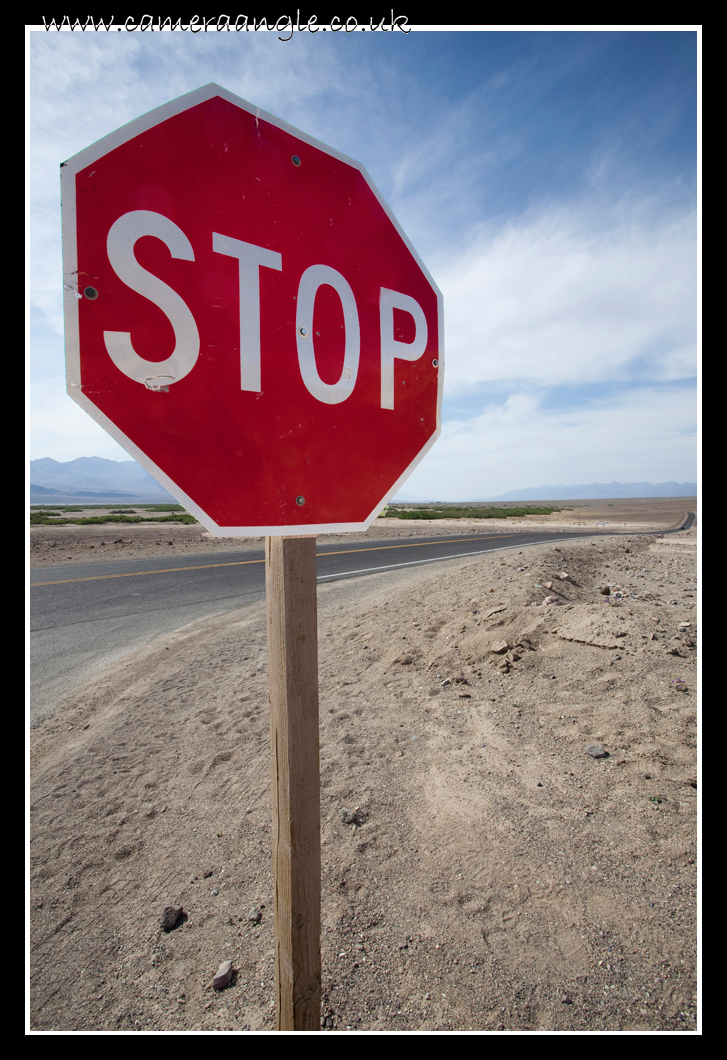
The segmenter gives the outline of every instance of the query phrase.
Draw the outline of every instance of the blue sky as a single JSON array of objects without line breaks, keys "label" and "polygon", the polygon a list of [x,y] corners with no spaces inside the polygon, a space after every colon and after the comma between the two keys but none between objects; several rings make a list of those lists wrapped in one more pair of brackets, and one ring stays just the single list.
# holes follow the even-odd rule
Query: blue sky
[{"label": "blue sky", "polygon": [[297,34],[283,42],[276,34],[29,33],[29,314],[30,324],[28,456],[65,460],[94,455],[122,461],[129,456],[65,395],[58,163],[137,116],[211,80],[364,163],[444,295],[446,375],[442,436],[403,488],[417,499],[475,499],[544,483],[695,480],[697,473],[698,32],[694,29],[631,31],[497,31]]}]

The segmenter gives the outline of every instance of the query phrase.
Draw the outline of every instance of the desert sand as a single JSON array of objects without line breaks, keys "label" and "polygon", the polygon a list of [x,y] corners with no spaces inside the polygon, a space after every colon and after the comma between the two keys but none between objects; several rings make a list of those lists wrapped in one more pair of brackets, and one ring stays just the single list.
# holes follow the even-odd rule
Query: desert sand
[{"label": "desert sand", "polygon": [[[334,1031],[693,1031],[697,1029],[697,873],[696,530],[672,536],[623,536],[534,546],[322,586],[318,588],[323,862],[322,937],[324,1028]],[[45,1031],[268,1031],[274,1028],[269,749],[264,606],[258,604],[160,636],[60,703],[54,716],[30,734],[30,1029]],[[158,919],[168,904],[182,904],[184,913],[174,930],[164,931]],[[233,982],[221,992],[211,988],[217,966],[231,959]],[[672,502],[674,526],[688,505]],[[595,759],[586,748],[601,744],[606,755]],[[407,537],[417,524],[396,524]]]}]

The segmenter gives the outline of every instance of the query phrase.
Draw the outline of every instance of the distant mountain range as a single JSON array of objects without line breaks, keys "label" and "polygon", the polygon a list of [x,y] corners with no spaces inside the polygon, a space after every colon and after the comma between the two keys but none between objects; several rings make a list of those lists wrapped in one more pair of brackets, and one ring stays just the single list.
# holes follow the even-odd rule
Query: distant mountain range
[{"label": "distant mountain range", "polygon": [[[697,484],[690,482],[683,483],[667,482],[654,484],[649,482],[621,483],[615,482],[605,483],[544,485],[511,491],[502,495],[480,498],[478,500],[508,502],[531,500],[549,501],[554,500],[606,499],[681,497],[697,497]],[[428,503],[422,498],[415,498],[404,493],[398,493],[395,499],[401,503]]]},{"label": "distant mountain range", "polygon": [[134,460],[117,461],[96,457],[84,457],[62,463],[49,457],[30,461],[30,504],[84,502],[89,504],[109,501],[113,503],[155,503],[175,500],[159,483]]},{"label": "distant mountain range", "polygon": [[512,491],[490,499],[502,501],[537,500],[652,498],[687,496],[694,497],[697,493],[697,483],[684,483],[668,482],[653,484],[649,482],[621,483],[614,481],[610,483],[596,483],[573,485],[547,485]]},{"label": "distant mountain range", "polygon": [[[117,461],[96,457],[84,457],[62,463],[49,457],[30,461],[30,503],[102,503],[107,500],[116,503],[148,503],[172,501],[173,497],[146,471],[135,460]],[[697,484],[668,482],[654,484],[649,482],[614,483],[596,483],[572,485],[546,485],[511,491],[507,493],[482,499],[487,501],[564,500],[696,496]],[[395,499],[402,503],[426,501],[401,492]]]}]

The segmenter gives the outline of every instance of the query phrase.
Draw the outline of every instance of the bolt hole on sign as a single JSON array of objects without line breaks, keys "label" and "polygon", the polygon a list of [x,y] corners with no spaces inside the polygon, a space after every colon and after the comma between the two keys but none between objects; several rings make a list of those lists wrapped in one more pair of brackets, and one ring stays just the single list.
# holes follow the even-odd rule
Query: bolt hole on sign
[{"label": "bolt hole on sign", "polygon": [[61,165],[67,378],[68,394],[215,535],[281,535],[364,530],[433,444],[440,432],[443,377],[442,295],[362,165],[212,83],[142,116],[76,155]]}]

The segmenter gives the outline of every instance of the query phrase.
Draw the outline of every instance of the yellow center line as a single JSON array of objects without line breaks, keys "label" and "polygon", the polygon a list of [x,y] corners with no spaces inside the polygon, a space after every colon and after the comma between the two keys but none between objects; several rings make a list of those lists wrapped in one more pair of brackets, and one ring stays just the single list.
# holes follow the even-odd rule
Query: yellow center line
[{"label": "yellow center line", "polygon": [[101,575],[42,582],[31,583],[31,587],[53,585],[104,579],[117,578],[176,572],[227,566],[265,563],[264,559],[245,561],[236,561],[224,563],[210,564],[153,570]]},{"label": "yellow center line", "polygon": [[[235,561],[153,570],[100,575],[31,583],[31,587],[65,584],[69,583],[167,573],[240,565],[263,564],[265,559],[243,561]],[[316,556],[325,556],[357,553],[361,552],[425,546],[446,543],[445,541],[424,541],[411,543],[387,546],[375,546],[365,548],[316,553]],[[487,535],[474,537],[446,539],[451,541],[464,540],[484,540],[493,539],[503,535]]]},{"label": "yellow center line", "polygon": [[[377,551],[400,548],[418,547],[428,545],[444,544],[446,542],[439,540],[437,541],[425,541],[403,544],[387,546],[380,546],[332,552],[316,553],[316,555],[335,555],[355,553],[369,551]],[[451,541],[472,540],[485,540],[492,539],[502,535],[488,535],[484,536],[477,536],[462,538],[454,538],[446,539]]]}]

